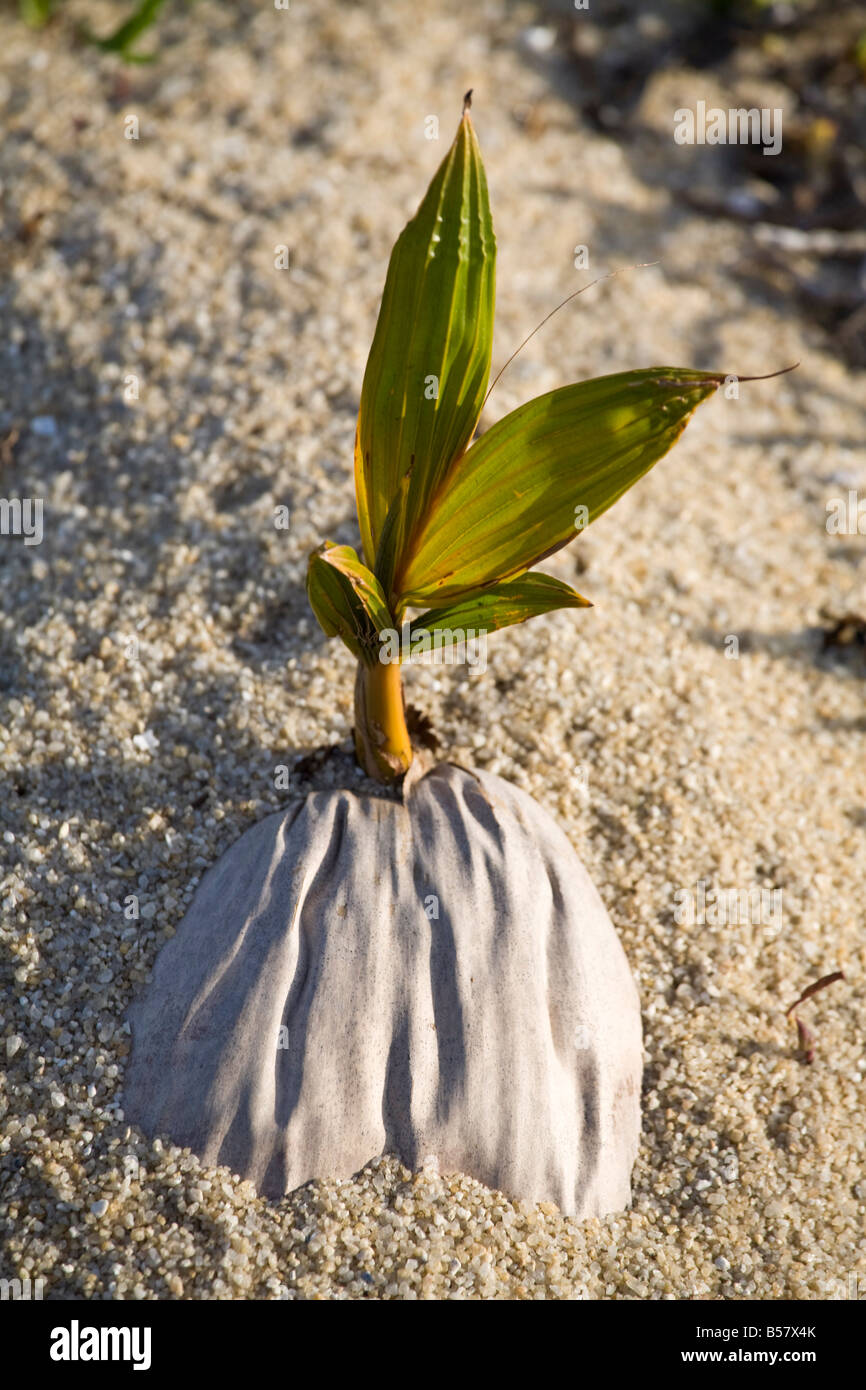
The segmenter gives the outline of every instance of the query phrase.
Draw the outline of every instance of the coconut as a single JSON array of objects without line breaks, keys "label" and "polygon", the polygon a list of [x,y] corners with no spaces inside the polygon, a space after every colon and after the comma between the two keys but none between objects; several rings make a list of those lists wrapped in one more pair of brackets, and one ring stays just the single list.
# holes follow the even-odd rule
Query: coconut
[{"label": "coconut", "polygon": [[441,763],[424,773],[416,761],[398,799],[340,789],[313,792],[249,829],[206,875],[178,931],[158,957],[150,986],[129,1012],[133,1044],[123,1104],[127,1119],[251,1180],[262,1194],[275,1198],[314,1178],[349,1178],[373,1157],[390,1152],[414,1170],[433,1160],[441,1171],[463,1171],[513,1198],[552,1201],[577,1217],[603,1214],[627,1205],[640,1128],[641,1030],[637,990],[608,913],[575,851],[551,817],[529,796],[495,775]]}]

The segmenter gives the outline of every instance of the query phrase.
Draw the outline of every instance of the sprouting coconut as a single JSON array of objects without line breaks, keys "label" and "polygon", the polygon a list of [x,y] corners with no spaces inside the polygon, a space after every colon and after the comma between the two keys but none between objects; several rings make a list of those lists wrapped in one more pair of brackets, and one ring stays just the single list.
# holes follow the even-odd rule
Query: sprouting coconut
[{"label": "sprouting coconut", "polygon": [[363,559],[350,546],[325,543],[309,559],[308,596],[324,632],[341,637],[357,659],[354,744],[363,771],[400,794],[314,791],[250,829],[207,874],[174,939],[162,950],[146,996],[131,1009],[133,1047],[124,1102],[127,1118],[251,1179],[265,1195],[280,1195],[309,1179],[348,1177],[379,1153],[392,1152],[413,1168],[430,1159],[519,1198],[553,1201],[575,1215],[601,1214],[627,1204],[640,1127],[641,1033],[637,990],[608,914],[574,850],[550,817],[527,795],[495,776],[443,762],[429,768],[414,760],[401,689],[401,658],[442,642],[462,642],[558,608],[588,606],[570,586],[532,568],[607,509],[673,445],[696,407],[724,381],[724,374],[666,367],[622,373],[559,388],[515,410],[470,444],[487,392],[493,327],[495,243],[485,175],[466,103],[455,140],[392,254],[361,397],[355,452],[355,481]]}]

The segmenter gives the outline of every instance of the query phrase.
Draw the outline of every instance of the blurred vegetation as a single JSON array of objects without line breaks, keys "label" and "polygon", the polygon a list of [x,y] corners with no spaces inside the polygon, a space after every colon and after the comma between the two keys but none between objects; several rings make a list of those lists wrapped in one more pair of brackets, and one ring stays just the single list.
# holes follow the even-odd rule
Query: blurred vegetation
[{"label": "blurred vegetation", "polygon": [[[665,183],[674,199],[713,218],[733,220],[751,227],[747,253],[736,272],[752,291],[759,288],[781,306],[793,302],[826,331],[828,346],[852,365],[866,367],[866,4],[861,0],[620,0],[607,0],[576,12],[572,0],[538,0],[572,78],[565,89],[586,123],[615,138],[648,180]],[[779,107],[784,114],[784,140],[778,156],[767,159],[759,145],[742,142],[713,147],[705,159],[686,162],[672,153],[670,133],[648,119],[654,88],[669,74],[675,74],[683,92],[725,107]]]},{"label": "blurred vegetation", "polygon": [[[154,24],[165,4],[165,0],[139,0],[138,5],[126,0],[123,6],[124,16],[115,29],[107,36],[99,37],[83,26],[78,29],[79,36],[85,41],[108,53],[115,53],[127,62],[150,62],[156,55],[154,51],[142,52],[136,46],[142,35]],[[34,28],[43,28],[55,18],[61,9],[63,0],[12,0],[25,23]]]},{"label": "blurred vegetation", "polygon": [[[866,367],[866,0],[593,0],[580,10],[574,0],[533,0],[538,21],[549,26],[560,60],[559,77],[545,58],[540,69],[576,105],[584,122],[616,139],[650,181],[659,177],[644,158],[653,139],[663,144],[662,174],[674,198],[707,215],[754,224],[751,255],[739,272],[751,285],[759,284],[782,304],[793,300],[826,331],[829,345],[849,363]],[[682,172],[681,161],[670,156],[669,134],[653,134],[641,117],[647,90],[659,75],[672,70],[693,84],[706,75],[715,91],[728,93],[732,106],[770,105],[784,109],[784,145],[778,156],[766,160],[760,147],[747,143],[714,148],[711,168]],[[0,0],[36,30],[55,25],[61,37],[79,40],[127,63],[147,63],[158,55],[154,29],[177,40],[184,30],[173,18],[194,0],[111,0],[114,28],[98,34],[76,20],[90,0]],[[561,82],[563,66],[571,76]]]}]

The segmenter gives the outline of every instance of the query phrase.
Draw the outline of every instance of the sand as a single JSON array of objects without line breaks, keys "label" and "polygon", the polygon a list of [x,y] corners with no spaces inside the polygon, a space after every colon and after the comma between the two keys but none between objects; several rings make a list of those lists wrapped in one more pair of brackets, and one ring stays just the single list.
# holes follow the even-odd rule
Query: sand
[{"label": "sand", "polygon": [[[499,4],[379,7],[293,3],[290,12],[203,2],[167,21],[159,64],[130,71],[71,43],[68,29],[37,35],[0,15],[3,243],[0,300],[0,496],[45,499],[42,544],[6,535],[0,673],[0,903],[3,952],[0,1276],[43,1278],[46,1298],[845,1298],[866,1288],[863,1005],[866,796],[863,656],[856,647],[822,651],[823,614],[863,613],[866,537],[827,532],[827,503],[866,485],[862,379],[844,368],[818,331],[746,277],[750,228],[690,214],[671,194],[679,147],[623,146],[580,123],[570,66],[537,34],[538,12]],[[596,881],[639,982],[645,1041],[644,1125],[630,1212],[575,1224],[552,1207],[512,1202],[461,1175],[411,1174],[384,1157],[347,1182],[320,1182],[276,1202],[127,1126],[119,1102],[130,1038],[122,1019],[210,864],[249,826],[297,792],[350,774],[352,660],[319,633],[302,593],[307,552],[324,538],[355,543],[350,458],[359,390],[390,247],[442,155],[470,85],[499,241],[496,364],[549,310],[591,276],[631,262],[661,261],[590,290],[540,332],[494,391],[484,421],[565,380],[662,362],[759,373],[800,360],[798,372],[705,404],[671,457],[547,568],[593,599],[593,611],[553,615],[490,639],[487,672],[410,670],[408,696],[430,716],[446,754],[507,777],[556,816]],[[701,884],[724,891],[782,890],[782,906],[752,924],[675,920],[676,905]],[[707,91],[705,78],[686,72],[650,85],[644,100],[648,132]],[[813,979],[841,968],[847,976],[801,1009],[818,1040],[809,1066],[783,1011]],[[424,139],[427,115],[440,116],[440,142]],[[575,245],[590,247],[590,270],[574,269]],[[290,248],[290,269],[275,270],[276,247]]]}]

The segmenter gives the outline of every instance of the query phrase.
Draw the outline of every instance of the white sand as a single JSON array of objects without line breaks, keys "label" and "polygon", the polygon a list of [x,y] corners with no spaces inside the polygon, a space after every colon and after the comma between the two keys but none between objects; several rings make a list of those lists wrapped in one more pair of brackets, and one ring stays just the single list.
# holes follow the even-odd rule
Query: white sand
[{"label": "white sand", "polygon": [[[791,307],[767,308],[741,282],[749,230],[685,214],[660,179],[676,163],[600,137],[578,122],[556,57],[528,60],[518,34],[535,12],[459,5],[362,7],[295,3],[289,12],[203,2],[167,23],[171,44],[156,67],[126,71],[129,94],[115,91],[115,63],[70,46],[67,31],[33,36],[4,11],[0,19],[3,231],[43,214],[31,237],[0,248],[0,433],[21,430],[0,494],[46,499],[43,544],[5,537],[0,720],[3,988],[2,1276],[44,1277],[47,1296],[556,1297],[842,1298],[866,1274],[863,1094],[866,734],[862,656],[820,656],[820,610],[864,612],[865,537],[827,535],[826,502],[852,488],[866,498],[863,389]],[[198,876],[244,829],[283,801],[273,771],[326,742],[348,743],[353,672],[348,654],[320,636],[302,593],[306,553],[325,536],[354,543],[351,450],[358,393],[390,247],[446,147],[471,84],[499,239],[498,363],[556,302],[591,276],[573,269],[573,246],[589,244],[592,274],[633,261],[662,260],[588,292],[540,333],[496,389],[484,419],[571,378],[666,362],[758,372],[801,359],[799,372],[704,405],[672,456],[550,568],[594,600],[593,612],[556,615],[491,639],[487,674],[409,672],[408,695],[428,712],[449,755],[505,775],[556,815],[596,880],[636,973],[645,1012],[645,1121],[631,1213],[575,1225],[551,1208],[515,1206],[464,1177],[410,1176],[385,1159],[351,1182],[323,1184],[270,1204],[230,1175],[137,1135],[117,1111],[128,1041],[120,1020],[189,903]],[[673,895],[702,881],[725,890],[782,889],[782,920],[753,925],[677,925]],[[802,1009],[819,1034],[815,1064],[804,1066],[783,1010],[812,979],[841,967],[848,976]],[[663,124],[671,104],[659,85],[646,94],[647,121]],[[676,105],[704,95],[700,77],[678,77]],[[440,116],[440,143],[424,140],[424,116]],[[290,532],[273,528],[275,505],[291,506]],[[292,270],[273,269],[279,243],[292,247]],[[122,138],[127,114],[140,115],[140,141]],[[123,404],[128,375],[139,377],[139,401]],[[725,635],[740,636],[739,660],[724,657]],[[123,917],[128,894],[140,898],[140,921]]]}]

